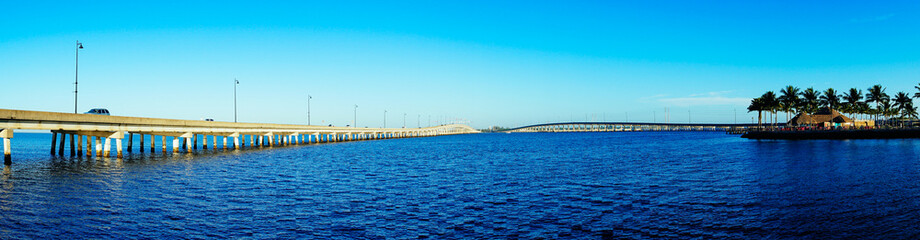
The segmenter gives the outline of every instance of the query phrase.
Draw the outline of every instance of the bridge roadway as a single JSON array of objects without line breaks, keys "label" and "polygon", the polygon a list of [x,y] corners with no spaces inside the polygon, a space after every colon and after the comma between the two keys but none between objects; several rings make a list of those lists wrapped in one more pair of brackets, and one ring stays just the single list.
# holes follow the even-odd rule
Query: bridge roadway
[{"label": "bridge roadway", "polygon": [[[420,128],[370,128],[336,127],[282,124],[242,123],[115,116],[16,110],[0,109],[0,136],[3,140],[4,156],[4,164],[11,165],[11,141],[15,130],[50,130],[52,134],[51,154],[64,155],[66,136],[70,139],[69,149],[71,156],[83,156],[83,148],[87,157],[93,156],[90,146],[94,146],[96,157],[110,157],[111,147],[111,139],[115,139],[116,158],[122,158],[124,150],[132,153],[135,133],[139,135],[139,151],[143,152],[145,136],[149,136],[149,148],[151,152],[156,152],[155,139],[158,135],[162,139],[161,150],[167,152],[167,137],[172,137],[172,153],[179,153],[181,148],[188,152],[198,148],[198,136],[203,137],[203,150],[208,148],[208,136],[212,138],[212,149],[238,149],[245,147],[247,136],[250,147],[277,146],[317,143],[431,136],[473,133],[480,132],[468,126],[457,124]],[[122,141],[127,136],[128,148],[123,148]],[[222,138],[222,145],[218,145],[218,137]],[[233,142],[227,142],[230,137]]]},{"label": "bridge roadway", "polygon": [[718,131],[745,130],[751,128],[757,128],[759,124],[730,124],[708,123],[659,123],[637,122],[562,122],[558,123],[550,123],[525,126],[506,130],[506,132],[600,132],[623,131]]}]

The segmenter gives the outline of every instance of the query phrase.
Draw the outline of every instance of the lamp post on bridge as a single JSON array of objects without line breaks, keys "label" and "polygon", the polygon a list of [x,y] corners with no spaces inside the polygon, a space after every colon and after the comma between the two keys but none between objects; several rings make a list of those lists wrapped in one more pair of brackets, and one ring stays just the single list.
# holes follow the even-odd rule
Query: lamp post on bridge
[{"label": "lamp post on bridge", "polygon": [[403,128],[406,128],[406,118],[407,114],[405,112],[404,115],[404,121]]},{"label": "lamp post on bridge", "polygon": [[235,77],[234,82],[234,122],[237,122],[237,85],[239,85],[239,82]]},{"label": "lamp post on bridge", "polygon": [[356,116],[356,112],[358,107],[358,105],[354,105],[354,118],[353,122],[354,126],[352,127],[357,128]]},{"label": "lamp post on bridge", "polygon": [[384,114],[383,128],[386,128],[387,109],[386,111],[385,109]]},{"label": "lamp post on bridge", "polygon": [[77,105],[78,101],[78,78],[79,54],[79,50],[84,48],[82,44],[78,40],[76,43],[76,48],[75,53],[76,51],[75,70],[75,78],[74,105],[74,114],[78,113],[78,109]]},{"label": "lamp post on bridge", "polygon": [[307,108],[308,112],[308,125],[311,125],[310,107],[310,101],[312,98],[312,96],[308,94],[308,110]]}]

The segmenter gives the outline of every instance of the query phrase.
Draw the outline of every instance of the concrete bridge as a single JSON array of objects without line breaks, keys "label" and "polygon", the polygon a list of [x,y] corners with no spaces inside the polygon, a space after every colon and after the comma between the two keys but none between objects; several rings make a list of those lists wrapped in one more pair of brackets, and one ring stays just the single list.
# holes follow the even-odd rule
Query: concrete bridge
[{"label": "concrete bridge", "polygon": [[507,130],[506,132],[602,132],[625,131],[727,131],[741,131],[753,128],[757,128],[759,124],[734,124],[700,123],[696,124],[686,123],[670,123],[626,122],[561,122],[559,123],[553,123],[539,124],[520,127]]},{"label": "concrete bridge", "polygon": [[[0,136],[3,140],[4,156],[4,164],[11,165],[11,142],[15,130],[49,130],[53,133],[51,143],[51,154],[64,155],[66,142],[69,137],[69,151],[71,156],[83,156],[85,148],[85,156],[110,157],[111,149],[111,139],[115,140],[116,158],[122,158],[123,151],[134,152],[134,136],[138,135],[139,141],[138,151],[145,152],[145,139],[149,137],[149,149],[151,153],[157,150],[155,139],[161,137],[161,152],[167,152],[167,137],[172,139],[172,152],[177,153],[181,151],[191,152],[198,148],[199,137],[203,138],[202,149],[238,149],[246,147],[254,148],[317,143],[447,135],[473,133],[480,132],[468,126],[455,124],[423,128],[370,128],[336,127],[281,124],[243,123],[130,117],[47,112],[0,109]],[[126,149],[121,141],[128,137]]]}]

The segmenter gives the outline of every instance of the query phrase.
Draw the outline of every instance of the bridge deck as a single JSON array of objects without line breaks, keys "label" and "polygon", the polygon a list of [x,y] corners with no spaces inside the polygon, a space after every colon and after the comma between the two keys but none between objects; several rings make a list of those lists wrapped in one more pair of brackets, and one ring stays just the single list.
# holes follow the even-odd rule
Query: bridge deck
[{"label": "bridge deck", "polygon": [[[166,137],[173,137],[173,152],[178,152],[180,137],[187,151],[197,150],[198,135],[205,137],[204,148],[208,146],[207,135],[213,136],[213,147],[217,147],[217,136],[223,137],[223,148],[227,149],[228,145],[235,149],[245,145],[245,138],[249,136],[250,146],[300,144],[309,143],[431,136],[472,133],[479,132],[469,126],[456,124],[421,128],[362,128],[260,123],[242,123],[133,117],[63,113],[19,110],[0,109],[0,138],[3,138],[5,163],[10,165],[10,143],[14,130],[24,129],[33,130],[51,130],[53,134],[52,147],[52,155],[57,147],[57,155],[63,155],[65,136],[70,136],[71,155],[80,156],[83,148],[83,136],[87,136],[86,141],[87,156],[91,156],[90,139],[94,142],[97,156],[109,157],[110,143],[109,139],[116,139],[117,158],[122,156],[122,147],[121,140],[127,135],[129,139],[127,151],[132,151],[133,135],[140,134],[140,151],[144,150],[144,135],[150,135],[151,142],[150,149],[154,151],[155,136],[161,136],[163,140],[162,150],[166,151]],[[55,147],[58,133],[61,137],[59,146]],[[233,145],[228,144],[228,137],[233,139]],[[104,139],[105,145],[100,144]]]},{"label": "bridge deck", "polygon": [[759,126],[758,124],[737,124],[715,123],[668,123],[646,122],[560,122],[558,123],[552,123],[538,124],[514,128],[506,131],[509,132],[596,132],[619,131],[723,131],[741,129],[755,128]]}]

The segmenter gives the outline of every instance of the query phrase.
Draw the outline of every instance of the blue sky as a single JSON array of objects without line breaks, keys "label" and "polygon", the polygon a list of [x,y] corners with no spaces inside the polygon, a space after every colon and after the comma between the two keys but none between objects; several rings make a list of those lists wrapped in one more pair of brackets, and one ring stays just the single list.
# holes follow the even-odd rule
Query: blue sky
[{"label": "blue sky", "polygon": [[665,121],[664,108],[669,108],[671,122],[735,122],[750,122],[753,115],[745,110],[750,98],[786,86],[845,89],[883,84],[891,95],[899,90],[913,92],[920,78],[920,1],[855,2],[747,1],[646,1],[512,2],[486,1],[327,2],[283,1],[265,3],[193,1],[9,1],[0,12],[0,108],[73,112],[74,44],[78,39],[86,46],[80,53],[80,112],[96,107],[106,107],[116,115],[189,119],[211,118],[228,121],[233,119],[233,78],[239,79],[239,120],[245,122],[306,123],[306,96],[310,93],[313,124],[350,125],[358,104],[358,126],[382,126],[384,109],[388,111],[388,127],[401,126],[405,112],[408,126],[427,125],[429,114],[434,122],[447,118],[466,118],[473,127],[512,126],[542,122],[580,120]]}]

